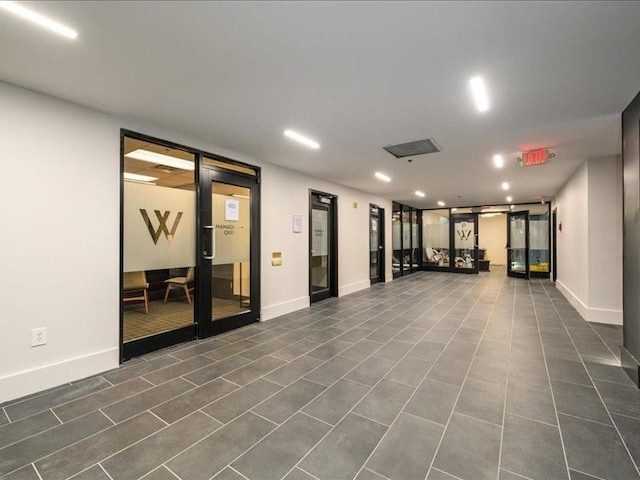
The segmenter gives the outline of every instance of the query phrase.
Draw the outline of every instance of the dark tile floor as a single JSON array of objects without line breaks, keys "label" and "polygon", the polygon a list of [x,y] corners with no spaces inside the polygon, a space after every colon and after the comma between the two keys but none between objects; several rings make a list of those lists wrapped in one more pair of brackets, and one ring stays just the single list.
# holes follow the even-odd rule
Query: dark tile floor
[{"label": "dark tile floor", "polygon": [[621,336],[620,327],[587,324],[548,281],[510,279],[500,270],[478,276],[422,272],[338,299],[332,299],[293,314],[231,332],[212,339],[185,344],[134,360],[116,370],[0,406],[0,477],[10,479],[160,480],[169,479],[331,480],[556,479],[638,479],[640,459],[640,392],[616,365]]}]

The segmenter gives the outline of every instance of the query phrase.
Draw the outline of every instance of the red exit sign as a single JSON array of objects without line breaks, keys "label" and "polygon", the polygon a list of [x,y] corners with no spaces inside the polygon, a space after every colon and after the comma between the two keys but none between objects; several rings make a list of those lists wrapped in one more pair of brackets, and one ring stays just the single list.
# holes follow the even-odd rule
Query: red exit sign
[{"label": "red exit sign", "polygon": [[522,165],[525,166],[539,165],[547,163],[550,157],[548,149],[537,149],[539,150],[534,150],[523,153],[522,161]]}]

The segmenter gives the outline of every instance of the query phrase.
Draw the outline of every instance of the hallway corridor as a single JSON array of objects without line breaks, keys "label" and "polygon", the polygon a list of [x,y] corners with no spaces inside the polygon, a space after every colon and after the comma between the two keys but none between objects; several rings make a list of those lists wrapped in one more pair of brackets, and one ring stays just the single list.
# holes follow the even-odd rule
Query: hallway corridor
[{"label": "hallway corridor", "polygon": [[132,361],[117,370],[1,405],[0,414],[0,478],[15,480],[137,480],[207,480],[316,480],[396,480],[639,479],[640,458],[640,392],[616,364],[622,337],[621,327],[587,324],[549,281],[507,279],[503,268],[476,276],[421,272],[338,299],[331,299],[297,312],[209,339],[176,346]]}]

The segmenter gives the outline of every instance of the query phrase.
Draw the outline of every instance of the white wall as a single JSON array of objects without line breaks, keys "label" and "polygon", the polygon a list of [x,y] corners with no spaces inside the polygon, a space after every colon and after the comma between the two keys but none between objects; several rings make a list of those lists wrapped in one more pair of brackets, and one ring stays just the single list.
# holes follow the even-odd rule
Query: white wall
[{"label": "white wall", "polygon": [[507,218],[506,214],[500,214],[490,217],[479,215],[479,248],[486,249],[488,259],[491,261],[490,265],[506,265],[507,256],[505,247],[507,242]]},{"label": "white wall", "polygon": [[620,156],[586,160],[557,195],[553,207],[557,207],[558,223],[562,223],[562,231],[557,231],[558,288],[587,321],[603,323],[622,324],[622,180]]},{"label": "white wall", "polygon": [[[119,330],[119,276],[120,128],[125,128],[222,155],[262,167],[261,248],[262,320],[308,306],[308,192],[310,188],[338,195],[339,247],[339,295],[347,294],[369,286],[368,252],[369,248],[368,206],[371,201],[386,209],[386,278],[391,281],[391,201],[292,172],[163,128],[130,119],[121,119],[0,82],[0,140],[5,181],[0,192],[0,200],[5,207],[0,244],[5,272],[0,283],[0,301],[3,306],[0,323],[0,402],[11,399],[117,367]],[[48,327],[48,341],[46,346],[30,347],[30,330],[35,327]],[[293,213],[303,215],[303,232],[293,234],[291,225]],[[283,252],[283,267],[271,267],[272,251]]]}]

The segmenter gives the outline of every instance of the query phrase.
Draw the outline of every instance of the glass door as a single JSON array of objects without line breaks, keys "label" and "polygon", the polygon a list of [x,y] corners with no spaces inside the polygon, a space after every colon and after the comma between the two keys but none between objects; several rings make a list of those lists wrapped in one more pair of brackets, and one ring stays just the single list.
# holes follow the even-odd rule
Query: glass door
[{"label": "glass door", "polygon": [[259,320],[259,228],[259,196],[257,179],[238,173],[224,172],[216,169],[204,167],[201,171],[201,179],[200,242],[199,246],[201,264],[199,280],[201,287],[199,337],[206,337],[242,326]]},{"label": "glass door", "polygon": [[452,220],[453,251],[454,255],[453,260],[453,271],[463,273],[478,273],[478,245],[477,241],[478,237],[478,221],[477,214],[456,214],[452,215]]},{"label": "glass door", "polygon": [[507,248],[508,252],[507,267],[508,276],[527,279],[529,278],[529,264],[528,260],[529,242],[529,214],[526,210],[519,212],[510,212],[508,215]]},{"label": "glass door", "polygon": [[371,285],[384,280],[385,273],[384,272],[384,209],[374,205],[370,205],[370,219],[369,223],[370,229],[370,275]]},{"label": "glass door", "polygon": [[332,195],[315,192],[311,192],[310,199],[310,226],[309,283],[310,299],[311,303],[337,295],[337,266],[336,243],[337,230],[335,222],[335,214],[336,198]]}]

